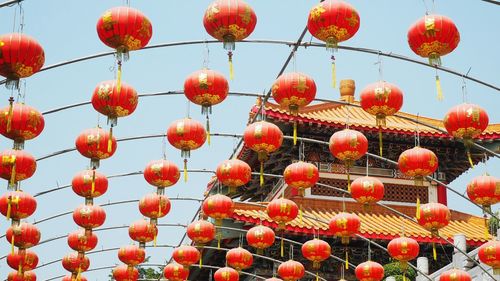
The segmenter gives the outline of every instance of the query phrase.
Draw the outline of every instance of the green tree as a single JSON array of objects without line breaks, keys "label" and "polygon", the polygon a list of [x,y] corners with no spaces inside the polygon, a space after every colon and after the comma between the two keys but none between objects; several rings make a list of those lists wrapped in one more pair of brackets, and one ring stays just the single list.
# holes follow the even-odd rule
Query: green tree
[{"label": "green tree", "polygon": [[[495,217],[491,217],[489,220],[489,226],[488,224],[490,234],[494,236],[498,235],[497,234],[498,228],[500,227],[500,223],[499,222]],[[500,216],[500,210],[495,213],[496,218]]]},{"label": "green tree", "polygon": [[[403,270],[399,262],[393,262],[383,266],[384,268],[385,273],[384,274],[384,278],[391,277],[389,276],[395,277],[396,281],[403,281]],[[408,266],[406,270],[406,281],[411,281],[415,280],[416,276],[416,271],[412,268]]]}]

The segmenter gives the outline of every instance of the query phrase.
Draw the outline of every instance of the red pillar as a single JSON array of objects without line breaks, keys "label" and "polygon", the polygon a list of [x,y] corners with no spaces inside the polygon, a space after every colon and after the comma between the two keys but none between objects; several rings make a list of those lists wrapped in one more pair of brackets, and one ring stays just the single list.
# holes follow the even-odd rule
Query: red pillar
[{"label": "red pillar", "polygon": [[442,204],[447,205],[447,190],[445,186],[439,185],[437,187],[437,201]]}]

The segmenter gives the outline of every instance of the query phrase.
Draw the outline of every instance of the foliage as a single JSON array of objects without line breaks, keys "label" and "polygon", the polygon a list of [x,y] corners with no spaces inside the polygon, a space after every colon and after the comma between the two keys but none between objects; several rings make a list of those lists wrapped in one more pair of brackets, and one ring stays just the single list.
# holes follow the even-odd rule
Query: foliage
[{"label": "foliage", "polygon": [[[395,277],[396,281],[403,281],[403,271],[399,262],[396,261],[385,265],[383,266],[384,268],[385,273],[384,277],[386,278],[390,276]],[[416,276],[416,271],[412,268],[408,266],[406,272],[406,279],[407,281],[411,280],[415,280]]]},{"label": "foliage", "polygon": [[[495,217],[491,217],[489,220],[489,231],[491,235],[496,236],[497,234],[497,232],[500,226],[500,222]],[[496,217],[499,217],[500,215],[500,210],[498,210],[495,214]]]}]

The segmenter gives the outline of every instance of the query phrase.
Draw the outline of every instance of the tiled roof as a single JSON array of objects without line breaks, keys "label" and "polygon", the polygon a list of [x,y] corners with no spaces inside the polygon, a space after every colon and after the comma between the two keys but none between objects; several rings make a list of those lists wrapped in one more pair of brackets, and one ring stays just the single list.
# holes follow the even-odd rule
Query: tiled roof
[{"label": "tiled roof", "polygon": [[[383,207],[374,205],[364,210],[362,205],[352,202],[346,202],[345,207],[346,211],[353,212],[361,218],[361,233],[364,237],[385,240],[390,240],[401,235],[403,228],[406,236],[411,237],[420,242],[437,242],[438,240],[432,237],[429,231],[395,213],[394,213]],[[302,209],[303,216],[301,221],[299,217],[286,225],[287,231],[305,234],[312,234],[319,231],[321,235],[329,235],[328,224],[317,220],[321,220],[327,222],[336,214],[343,209],[342,202],[330,200],[299,198],[293,199]],[[453,236],[458,233],[465,234],[467,243],[471,245],[478,245],[483,243],[490,239],[490,235],[486,236],[486,231],[485,222],[483,218],[455,211],[451,211],[452,217],[448,226],[440,230],[439,233],[444,239],[452,240]],[[262,221],[263,224],[273,227],[278,226],[267,216],[265,206],[251,205],[243,203],[236,203],[234,212],[233,219],[249,223],[256,224]],[[393,208],[411,217],[414,217],[415,211],[415,207],[403,206],[390,206]]]},{"label": "tiled roof", "polygon": [[[378,130],[374,116],[366,112],[358,106],[352,106],[334,103],[319,103],[302,108],[299,112],[299,122],[320,124],[327,126],[345,126],[347,116],[349,115],[350,126],[361,129]],[[386,126],[383,131],[396,132],[404,132],[413,134],[416,130],[417,126],[415,122],[405,119],[406,118],[417,119],[417,116],[399,111],[398,115],[404,117],[392,116],[386,117]],[[278,105],[271,103],[266,103],[265,109],[266,115],[272,118],[286,120],[291,120],[291,117],[286,109],[282,108]],[[490,124],[480,137],[483,139],[498,138],[500,134],[500,124]],[[421,135],[425,135],[439,137],[450,137],[448,134],[427,126],[419,125],[418,127]],[[419,116],[418,119],[422,122],[445,131],[444,125],[442,120]],[[359,102],[353,101],[353,105],[359,105]],[[258,108],[253,108],[254,113]]]}]

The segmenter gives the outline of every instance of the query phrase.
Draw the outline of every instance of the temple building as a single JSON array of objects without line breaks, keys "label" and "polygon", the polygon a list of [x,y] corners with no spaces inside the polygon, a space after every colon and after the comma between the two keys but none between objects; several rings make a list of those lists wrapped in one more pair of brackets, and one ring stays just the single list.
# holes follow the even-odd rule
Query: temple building
[{"label": "temple building", "polygon": [[[372,157],[363,157],[350,168],[351,180],[368,174],[381,180],[385,187],[385,195],[381,202],[391,208],[376,205],[365,207],[342,193],[327,186],[347,189],[346,166],[331,155],[327,145],[305,142],[299,140],[296,146],[289,140],[285,140],[280,150],[272,154],[265,163],[265,173],[282,175],[285,168],[299,158],[299,151],[303,156],[303,160],[314,164],[319,168],[321,185],[308,189],[302,197],[288,187],[280,177],[266,177],[264,185],[260,186],[258,177],[253,177],[251,182],[231,195],[236,203],[232,220],[224,220],[224,226],[243,229],[248,229],[257,224],[263,224],[275,229],[278,225],[267,216],[265,207],[244,202],[268,202],[283,195],[297,203],[302,211],[302,216],[287,224],[284,232],[276,232],[277,238],[281,236],[303,243],[318,235],[332,246],[332,255],[344,258],[346,249],[339,239],[329,233],[328,222],[333,216],[343,210],[357,214],[361,220],[361,235],[385,247],[390,240],[404,235],[418,241],[420,245],[419,266],[430,274],[450,264],[455,249],[417,224],[394,212],[395,210],[411,218],[415,217],[417,197],[422,203],[437,202],[447,205],[447,189],[433,182],[424,181],[424,186],[416,186],[414,180],[400,173],[397,166]],[[396,116],[388,116],[386,126],[382,128],[384,157],[396,161],[403,151],[415,146],[415,138],[418,130],[421,146],[432,150],[439,158],[439,168],[433,177],[447,185],[471,168],[462,142],[455,140],[447,134],[441,120],[401,112]],[[327,141],[333,133],[348,126],[363,133],[369,140],[369,152],[379,155],[379,131],[374,117],[359,107],[359,102],[347,97],[352,103],[340,102],[317,103],[301,109],[297,117],[273,103],[266,103],[263,110],[266,120],[279,126],[285,135],[292,136],[293,121],[298,122],[298,137]],[[451,209],[451,222],[438,233],[453,244],[456,234],[463,234],[465,245],[460,246],[468,253],[491,238],[484,218]],[[356,265],[368,260],[368,244],[365,240],[353,237],[348,245],[349,261]],[[498,153],[500,146],[500,124],[490,124],[476,142]],[[344,263],[331,258],[321,264],[320,276],[328,280],[340,280]],[[253,267],[246,271],[265,277],[272,277],[278,265],[271,261],[255,258]],[[206,264],[221,266],[225,264],[225,251],[204,249],[203,259]],[[265,251],[265,255],[284,262],[290,258],[290,244],[285,242],[284,257],[280,256],[280,244],[278,239],[273,246]],[[260,170],[256,153],[244,146],[239,152],[238,158],[248,163],[256,173]],[[241,233],[232,231],[223,231],[221,248],[239,247]],[[386,250],[371,246],[370,257],[382,265],[392,262]],[[191,269],[191,280],[209,280],[210,269]],[[311,263],[303,258],[299,246],[293,246],[293,258],[304,264],[307,270],[313,271]],[[472,161],[476,164],[485,158],[483,151],[471,149]],[[345,271],[344,280],[356,280],[353,266]],[[215,194],[217,183],[214,178],[208,185],[207,192]],[[250,112],[250,119],[259,111],[260,99]],[[432,243],[437,245],[437,261],[433,260]],[[256,280],[242,274],[240,280]],[[315,280],[314,276],[306,276],[302,280]],[[432,126],[427,126],[413,122],[417,119],[421,122]],[[243,237],[243,245],[252,252],[256,250],[247,247]],[[417,266],[417,259],[411,262]]]}]

